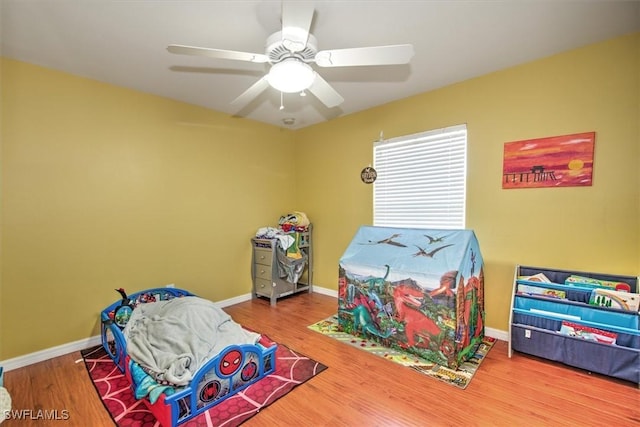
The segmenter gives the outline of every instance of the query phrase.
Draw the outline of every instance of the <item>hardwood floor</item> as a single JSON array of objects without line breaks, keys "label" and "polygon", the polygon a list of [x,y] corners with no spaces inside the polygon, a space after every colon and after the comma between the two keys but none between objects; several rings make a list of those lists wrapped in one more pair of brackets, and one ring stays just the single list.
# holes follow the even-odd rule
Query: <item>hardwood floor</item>
[{"label": "hardwood floor", "polygon": [[[238,323],[266,334],[273,339],[326,365],[328,369],[263,410],[244,424],[248,427],[278,426],[552,426],[640,426],[640,392],[637,385],[574,369],[544,360],[517,353],[510,360],[507,355],[507,343],[499,341],[490,352],[467,389],[461,390],[341,343],[308,329],[308,325],[328,317],[336,311],[337,303],[335,298],[319,294],[300,294],[279,300],[274,309],[265,298],[224,308]],[[58,411],[61,418],[68,413],[68,419],[56,421],[30,420],[6,420],[4,426],[43,427],[48,425],[83,426],[109,426],[113,424],[91,384],[83,363],[75,363],[81,355],[77,352],[5,373],[5,385],[11,393],[14,409]]]}]

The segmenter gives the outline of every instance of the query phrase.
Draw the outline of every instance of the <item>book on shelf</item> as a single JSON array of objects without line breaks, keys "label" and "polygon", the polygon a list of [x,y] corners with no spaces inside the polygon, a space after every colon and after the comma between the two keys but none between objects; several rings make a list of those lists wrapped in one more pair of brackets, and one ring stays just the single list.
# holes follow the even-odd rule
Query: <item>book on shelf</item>
[{"label": "book on shelf", "polygon": [[588,304],[603,307],[614,308],[634,312],[638,312],[640,308],[640,295],[633,293],[623,292],[607,289],[597,288],[591,291],[591,295]]},{"label": "book on shelf", "polygon": [[547,288],[541,287],[522,284],[517,284],[517,293],[527,295],[538,295],[547,297],[551,298],[562,299],[566,299],[566,293],[565,291]]},{"label": "book on shelf", "polygon": [[559,318],[573,320],[578,321],[582,320],[580,316],[566,314],[553,311],[544,310],[533,308],[532,308],[528,310],[532,313],[555,318]]},{"label": "book on shelf", "polygon": [[616,333],[595,328],[568,321],[562,321],[560,332],[561,334],[582,339],[611,345],[616,343],[617,335]]},{"label": "book on shelf", "polygon": [[523,280],[537,282],[548,283],[552,283],[544,273],[536,273],[538,274],[527,276],[518,276],[518,280]]},{"label": "book on shelf", "polygon": [[631,288],[628,283],[612,281],[602,280],[586,277],[576,275],[572,275],[567,277],[565,281],[565,285],[572,286],[579,286],[591,288],[605,288],[607,289],[625,292],[630,292]]}]

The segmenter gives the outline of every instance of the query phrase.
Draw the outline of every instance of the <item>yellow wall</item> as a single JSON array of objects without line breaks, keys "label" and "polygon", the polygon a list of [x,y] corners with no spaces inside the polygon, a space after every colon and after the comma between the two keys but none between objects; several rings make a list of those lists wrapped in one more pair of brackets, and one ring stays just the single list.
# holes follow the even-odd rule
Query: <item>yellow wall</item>
[{"label": "yellow wall", "polygon": [[[248,239],[259,226],[270,225],[283,213],[294,209],[305,211],[314,224],[315,284],[337,290],[338,260],[360,224],[372,224],[372,188],[360,182],[360,170],[372,163],[372,143],[383,130],[386,138],[462,123],[469,129],[467,226],[476,231],[485,262],[487,326],[506,331],[512,278],[515,263],[636,275],[640,272],[640,177],[636,166],[640,158],[640,33],[572,51],[293,132],[10,60],[2,61],[2,145],[0,338],[0,361],[97,334],[97,313],[118,296],[112,289],[122,286],[131,292],[172,282],[215,301],[248,293],[250,288]],[[509,141],[588,131],[597,131],[593,187],[515,190],[501,190],[503,144]]]},{"label": "yellow wall", "polygon": [[21,355],[96,335],[98,312],[119,297],[114,288],[123,287],[130,292],[171,283],[216,301],[250,292],[250,238],[258,227],[275,222],[281,213],[294,207],[294,194],[281,190],[293,183],[293,132],[173,101],[5,59],[2,64],[2,292],[0,301],[2,349],[0,360]]},{"label": "yellow wall", "polygon": [[[372,187],[360,182],[360,171],[372,162],[372,143],[383,130],[386,138],[464,123],[468,124],[468,156],[466,226],[476,232],[485,262],[487,326],[507,331],[511,289],[515,264],[637,275],[640,271],[639,252],[639,227],[640,207],[638,163],[640,159],[639,101],[640,73],[640,33],[530,63],[307,128],[296,132],[296,158],[312,159],[305,174],[297,174],[298,185],[306,190],[300,193],[298,207],[313,219],[315,228],[315,282],[333,289],[337,288],[338,260],[359,226],[372,223]],[[505,190],[501,188],[503,146],[504,142],[590,131],[596,132],[593,187]]]}]

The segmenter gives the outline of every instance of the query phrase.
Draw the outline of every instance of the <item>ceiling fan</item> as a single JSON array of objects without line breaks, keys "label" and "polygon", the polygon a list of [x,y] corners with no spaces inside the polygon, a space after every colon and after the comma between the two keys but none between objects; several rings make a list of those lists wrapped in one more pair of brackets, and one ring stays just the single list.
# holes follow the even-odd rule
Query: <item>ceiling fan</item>
[{"label": "ceiling fan", "polygon": [[170,53],[206,56],[215,58],[271,64],[268,73],[231,102],[236,108],[242,109],[270,86],[283,93],[310,92],[329,108],[339,106],[344,100],[340,94],[308,64],[314,63],[319,67],[339,67],[405,64],[409,62],[414,53],[413,46],[409,44],[339,49],[318,51],[316,37],[309,32],[314,13],[314,9],[310,2],[282,2],[282,29],[267,38],[264,54],[171,44],[166,48]]}]

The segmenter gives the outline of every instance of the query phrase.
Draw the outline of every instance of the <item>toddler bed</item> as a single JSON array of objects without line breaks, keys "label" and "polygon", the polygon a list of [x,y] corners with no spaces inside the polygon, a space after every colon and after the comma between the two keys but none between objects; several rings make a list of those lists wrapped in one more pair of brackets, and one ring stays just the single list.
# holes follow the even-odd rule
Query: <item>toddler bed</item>
[{"label": "toddler bed", "polygon": [[173,288],[153,288],[127,296],[123,289],[118,289],[123,298],[106,307],[101,313],[102,345],[118,367],[130,382],[136,398],[143,399],[144,403],[163,426],[177,426],[218,404],[275,370],[277,344],[266,337],[243,328],[232,320],[230,316],[212,303],[185,290]]}]

